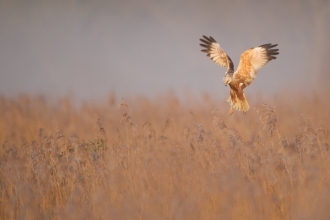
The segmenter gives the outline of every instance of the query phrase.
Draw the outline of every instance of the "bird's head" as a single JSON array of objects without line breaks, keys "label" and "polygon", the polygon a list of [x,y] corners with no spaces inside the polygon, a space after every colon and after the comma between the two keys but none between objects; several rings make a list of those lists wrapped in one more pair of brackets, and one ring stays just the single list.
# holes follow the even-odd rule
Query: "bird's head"
[{"label": "bird's head", "polygon": [[223,78],[224,85],[226,86],[231,83],[233,76],[233,71],[227,70],[227,72],[226,72],[224,77]]}]

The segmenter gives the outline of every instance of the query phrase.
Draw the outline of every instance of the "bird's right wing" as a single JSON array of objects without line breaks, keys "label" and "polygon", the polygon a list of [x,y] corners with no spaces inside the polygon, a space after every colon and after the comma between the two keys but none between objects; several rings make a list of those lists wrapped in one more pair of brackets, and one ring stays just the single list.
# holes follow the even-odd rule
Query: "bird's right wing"
[{"label": "bird's right wing", "polygon": [[213,61],[221,66],[222,66],[230,70],[234,71],[234,65],[231,59],[220,46],[211,36],[209,37],[203,35],[203,38],[200,39],[201,43],[202,42],[204,43],[199,45],[207,49],[200,50],[203,52],[207,53],[207,57],[208,55],[211,59]]}]

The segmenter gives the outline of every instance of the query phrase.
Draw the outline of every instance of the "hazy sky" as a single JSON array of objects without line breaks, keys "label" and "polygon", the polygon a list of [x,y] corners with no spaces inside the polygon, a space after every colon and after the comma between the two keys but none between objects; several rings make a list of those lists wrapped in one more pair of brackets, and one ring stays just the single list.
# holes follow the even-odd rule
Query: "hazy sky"
[{"label": "hazy sky", "polygon": [[258,0],[246,1],[238,0],[222,1],[206,0],[180,1],[174,0],[166,1],[134,0],[90,1],[32,1],[0,0],[0,93],[8,97],[23,92],[56,96],[72,94],[79,98],[90,99],[106,97],[112,90],[122,97],[132,94],[140,94],[150,96],[172,90],[179,94],[188,89],[196,94],[204,92],[219,96],[223,95],[228,96],[228,87],[223,86],[222,79],[225,69],[213,63],[200,51],[199,38],[203,35],[213,36],[232,59],[237,68],[240,54],[248,48],[267,43],[278,43],[280,51],[278,59],[272,61],[260,71],[257,78],[247,90],[249,94],[260,93],[268,95],[275,94],[288,87],[297,89],[303,85],[314,85],[319,73],[329,66],[326,53],[329,49],[330,2],[326,1],[264,1]]}]

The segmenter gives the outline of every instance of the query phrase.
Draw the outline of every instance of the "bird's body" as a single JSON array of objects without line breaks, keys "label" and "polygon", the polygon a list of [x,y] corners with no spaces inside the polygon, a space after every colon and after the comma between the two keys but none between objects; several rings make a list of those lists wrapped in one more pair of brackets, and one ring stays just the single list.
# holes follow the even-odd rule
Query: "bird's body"
[{"label": "bird's body", "polygon": [[230,58],[224,51],[216,41],[211,37],[202,36],[204,37],[200,39],[203,44],[200,44],[202,47],[207,48],[202,50],[202,52],[206,52],[209,57],[216,63],[228,69],[227,70],[223,79],[224,84],[230,86],[230,95],[227,101],[231,104],[229,115],[233,114],[232,108],[245,113],[249,109],[249,105],[244,94],[243,90],[252,83],[256,76],[260,68],[267,64],[271,59],[276,59],[276,55],[279,55],[278,49],[273,49],[278,45],[267,44],[261,45],[257,47],[251,48],[247,50],[241,54],[240,61],[237,69],[234,73],[234,67],[233,63]]}]

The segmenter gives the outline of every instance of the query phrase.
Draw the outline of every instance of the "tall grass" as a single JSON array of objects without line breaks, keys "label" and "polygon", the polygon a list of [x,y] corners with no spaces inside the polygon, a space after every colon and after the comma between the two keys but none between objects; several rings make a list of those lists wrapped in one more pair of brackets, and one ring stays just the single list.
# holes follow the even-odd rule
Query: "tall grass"
[{"label": "tall grass", "polygon": [[198,100],[182,102],[172,95],[162,97],[156,100],[144,98],[120,99],[112,94],[106,103],[87,102],[77,107],[69,97],[53,101],[40,97],[23,95],[11,99],[0,97],[0,219],[7,219],[330,219],[329,185],[330,181],[329,136],[330,102],[325,99],[277,96],[272,99],[251,99],[251,103],[259,103],[244,114],[236,111],[232,117],[227,116],[229,105],[208,95]]}]

